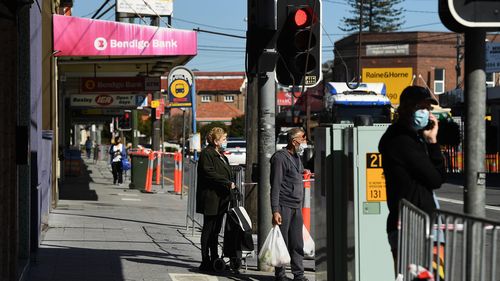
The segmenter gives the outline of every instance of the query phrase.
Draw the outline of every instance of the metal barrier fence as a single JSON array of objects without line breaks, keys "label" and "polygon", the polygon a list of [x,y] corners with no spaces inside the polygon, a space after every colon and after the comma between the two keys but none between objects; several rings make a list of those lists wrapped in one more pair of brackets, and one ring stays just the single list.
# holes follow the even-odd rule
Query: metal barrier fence
[{"label": "metal barrier fence", "polygon": [[[185,159],[184,173],[185,179],[184,183],[187,184],[187,197],[186,230],[189,230],[189,227],[191,227],[192,235],[194,235],[196,225],[199,227],[201,227],[203,223],[203,215],[196,212],[196,203],[197,181],[197,161],[190,159]],[[243,196],[239,202],[238,206],[245,206],[245,197],[246,193],[245,188],[246,184],[244,183],[245,175],[245,169],[240,166],[232,166],[233,171],[235,175],[235,185],[240,191]]]},{"label": "metal barrier fence", "polygon": [[424,267],[430,271],[436,280],[489,281],[500,280],[500,270],[495,269],[498,265],[498,255],[500,251],[499,235],[500,223],[489,220],[441,210],[436,210],[430,217],[404,199],[401,204],[401,210],[400,214],[401,224],[399,239],[398,266],[398,272],[403,274],[404,280],[414,280],[411,271],[418,270],[418,266]]},{"label": "metal barrier fence", "polygon": [[[444,146],[442,150],[443,155],[445,159],[445,168],[448,173],[462,173],[464,169],[464,156],[463,152],[458,149],[458,147],[452,146]],[[485,154],[485,172],[492,173],[499,173],[500,171],[499,164],[500,166],[500,153],[496,152],[498,153]]]}]

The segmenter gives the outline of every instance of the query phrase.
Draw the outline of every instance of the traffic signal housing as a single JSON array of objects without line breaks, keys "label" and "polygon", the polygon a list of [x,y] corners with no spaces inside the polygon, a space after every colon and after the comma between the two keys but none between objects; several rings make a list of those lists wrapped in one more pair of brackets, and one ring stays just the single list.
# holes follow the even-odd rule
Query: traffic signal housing
[{"label": "traffic signal housing", "polygon": [[119,115],[118,125],[118,129],[122,131],[127,131],[132,129],[131,124],[131,110],[124,110],[124,114],[120,116]]},{"label": "traffic signal housing", "polygon": [[279,0],[277,6],[277,16],[278,26],[276,48],[279,55],[275,70],[276,74],[276,79],[282,86],[301,86],[312,87],[318,84],[322,80],[321,61],[321,0]]}]

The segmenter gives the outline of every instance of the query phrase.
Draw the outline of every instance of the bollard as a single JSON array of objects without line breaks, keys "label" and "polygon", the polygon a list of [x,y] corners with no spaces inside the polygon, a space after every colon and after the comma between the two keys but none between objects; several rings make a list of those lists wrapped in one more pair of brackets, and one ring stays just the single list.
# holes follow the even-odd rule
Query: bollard
[{"label": "bollard", "polygon": [[156,152],[157,155],[156,160],[157,158],[156,175],[156,184],[160,184],[161,176],[161,169],[162,161],[161,163],[162,157],[161,152]]},{"label": "bollard", "polygon": [[182,182],[181,175],[181,170],[180,165],[181,157],[182,157],[180,152],[176,152],[174,155],[174,166],[175,164],[174,171],[174,193],[176,194],[180,194],[181,192],[181,180]]},{"label": "bollard", "polygon": [[310,232],[310,211],[311,201],[310,196],[311,198],[311,192],[310,187],[311,189],[311,183],[310,181],[311,177],[311,173],[309,172],[310,173],[305,173],[303,174],[304,184],[304,196],[302,212],[304,225],[309,232]]},{"label": "bollard", "polygon": [[154,152],[150,152],[148,156],[148,166],[146,175],[145,192],[151,192],[152,182],[153,171],[154,161]]}]

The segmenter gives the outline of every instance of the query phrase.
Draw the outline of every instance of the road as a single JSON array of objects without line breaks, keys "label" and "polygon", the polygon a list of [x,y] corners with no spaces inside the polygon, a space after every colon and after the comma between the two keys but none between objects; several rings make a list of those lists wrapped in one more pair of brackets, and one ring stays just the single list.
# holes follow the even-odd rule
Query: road
[{"label": "road", "polygon": [[[446,183],[438,190],[435,191],[441,206],[441,209],[449,211],[462,213],[464,211],[463,203],[464,193],[463,195],[464,175],[449,175]],[[485,202],[486,206],[486,217],[490,219],[498,221],[500,217],[500,174],[488,174],[487,177]]]}]

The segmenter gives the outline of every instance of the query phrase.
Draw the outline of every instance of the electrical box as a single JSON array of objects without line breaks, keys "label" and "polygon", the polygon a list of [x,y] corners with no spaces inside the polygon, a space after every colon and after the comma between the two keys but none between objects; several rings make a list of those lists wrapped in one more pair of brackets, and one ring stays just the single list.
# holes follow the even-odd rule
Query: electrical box
[{"label": "electrical box", "polygon": [[355,281],[388,280],[394,279],[394,267],[391,253],[387,238],[386,225],[388,210],[386,202],[385,185],[381,164],[382,159],[378,151],[378,144],[381,137],[387,128],[389,124],[375,124],[371,126],[361,126],[355,127],[351,124],[332,124],[315,128],[315,188],[313,192],[313,222],[316,247],[316,280],[351,280]]}]

